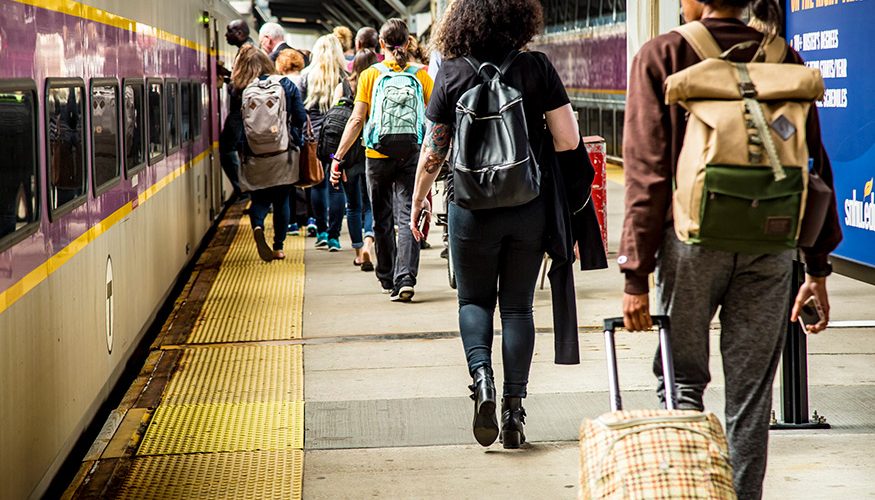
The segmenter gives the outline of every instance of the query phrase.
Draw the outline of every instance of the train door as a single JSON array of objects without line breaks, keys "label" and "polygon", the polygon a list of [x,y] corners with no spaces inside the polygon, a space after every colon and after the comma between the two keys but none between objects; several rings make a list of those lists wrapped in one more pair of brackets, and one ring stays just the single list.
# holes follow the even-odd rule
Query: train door
[{"label": "train door", "polygon": [[208,115],[208,129],[210,149],[210,166],[207,181],[207,195],[210,199],[211,220],[218,214],[224,201],[222,194],[222,185],[223,179],[219,159],[219,153],[217,147],[221,125],[219,112],[221,108],[218,97],[219,93],[219,78],[217,70],[217,65],[219,57],[219,36],[217,20],[214,16],[210,16],[207,28],[208,38],[208,67],[209,83],[204,90],[205,110]]}]

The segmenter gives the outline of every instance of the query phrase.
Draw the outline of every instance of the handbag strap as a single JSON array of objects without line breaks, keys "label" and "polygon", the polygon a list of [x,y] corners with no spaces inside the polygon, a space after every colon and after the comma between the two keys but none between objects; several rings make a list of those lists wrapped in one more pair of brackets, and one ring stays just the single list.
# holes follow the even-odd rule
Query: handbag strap
[{"label": "handbag strap", "polygon": [[310,117],[308,114],[305,131],[307,133],[305,134],[307,139],[309,140],[313,140],[315,139],[315,135]]}]

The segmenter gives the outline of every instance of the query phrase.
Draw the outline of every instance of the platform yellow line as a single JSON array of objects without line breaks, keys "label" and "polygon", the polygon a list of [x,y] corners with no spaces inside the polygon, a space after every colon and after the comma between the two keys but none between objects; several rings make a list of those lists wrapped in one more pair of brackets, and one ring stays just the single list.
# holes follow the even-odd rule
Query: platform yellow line
[{"label": "platform yellow line", "polygon": [[[183,351],[133,459],[131,467],[118,492],[118,498],[301,498],[304,453],[303,346],[297,345],[257,344],[261,339],[289,339],[301,336],[304,274],[304,237],[286,238],[287,260],[265,263],[258,258],[247,216],[238,221],[241,226],[216,275],[195,326],[186,343],[171,348]],[[272,236],[270,216],[266,222],[268,239]],[[198,345],[214,341],[224,342],[217,345]]]},{"label": "platform yellow line", "polygon": [[129,474],[119,489],[116,499],[163,500],[206,498],[225,499],[269,499],[298,500],[302,497],[303,450],[292,450],[141,457],[133,461]]}]

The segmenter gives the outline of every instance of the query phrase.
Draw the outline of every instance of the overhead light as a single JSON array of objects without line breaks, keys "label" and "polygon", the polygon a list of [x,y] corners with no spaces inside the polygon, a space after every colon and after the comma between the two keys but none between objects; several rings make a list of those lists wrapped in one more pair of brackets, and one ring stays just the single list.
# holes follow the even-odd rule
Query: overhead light
[{"label": "overhead light", "polygon": [[304,18],[292,17],[285,17],[285,16],[280,18],[281,22],[292,23],[306,23],[310,22],[308,20]]}]

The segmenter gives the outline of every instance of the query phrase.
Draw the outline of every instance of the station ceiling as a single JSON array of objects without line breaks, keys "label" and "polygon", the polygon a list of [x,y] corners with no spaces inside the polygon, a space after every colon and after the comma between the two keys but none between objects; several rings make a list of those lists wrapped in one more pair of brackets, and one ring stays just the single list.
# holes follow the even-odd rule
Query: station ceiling
[{"label": "station ceiling", "polygon": [[338,25],[348,26],[355,30],[365,26],[379,27],[386,19],[393,17],[405,18],[429,10],[431,0],[270,0],[269,5],[272,15],[277,17],[280,23],[289,29],[330,29]]}]

